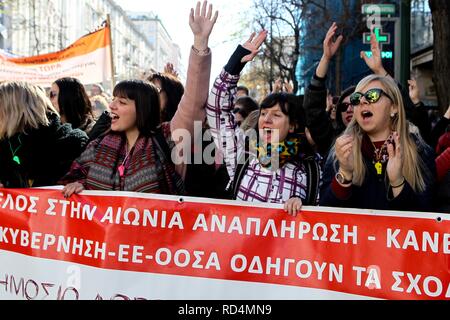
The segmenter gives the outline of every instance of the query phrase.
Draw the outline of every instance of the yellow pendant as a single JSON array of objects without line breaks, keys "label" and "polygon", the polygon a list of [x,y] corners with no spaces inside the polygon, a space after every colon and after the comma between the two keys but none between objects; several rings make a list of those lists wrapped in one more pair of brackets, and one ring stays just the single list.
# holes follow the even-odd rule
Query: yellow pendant
[{"label": "yellow pendant", "polygon": [[382,173],[382,165],[380,161],[379,161],[374,164],[376,165],[374,165],[378,175],[381,175]]}]

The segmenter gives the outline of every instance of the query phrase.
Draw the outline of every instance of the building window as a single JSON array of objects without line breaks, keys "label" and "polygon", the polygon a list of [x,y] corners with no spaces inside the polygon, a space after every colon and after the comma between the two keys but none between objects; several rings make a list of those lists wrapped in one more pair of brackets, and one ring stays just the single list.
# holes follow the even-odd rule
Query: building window
[{"label": "building window", "polygon": [[412,0],[411,5],[411,52],[414,53],[423,49],[429,48],[433,45],[433,41],[432,18],[431,11],[429,7],[428,0]]}]

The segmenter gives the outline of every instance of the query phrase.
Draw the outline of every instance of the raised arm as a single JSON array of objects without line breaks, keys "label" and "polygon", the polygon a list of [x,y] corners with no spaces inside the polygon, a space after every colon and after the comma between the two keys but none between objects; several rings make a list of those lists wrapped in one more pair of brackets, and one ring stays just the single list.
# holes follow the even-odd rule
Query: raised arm
[{"label": "raised arm", "polygon": [[244,150],[244,139],[243,132],[239,130],[234,121],[234,116],[232,112],[234,105],[237,83],[239,80],[240,74],[246,63],[252,60],[258,52],[267,35],[267,31],[261,31],[257,36],[254,32],[250,37],[243,45],[239,45],[228,61],[221,73],[216,79],[208,99],[207,112],[209,126],[211,129],[211,133],[218,149],[223,151],[225,161],[230,178],[233,179],[237,163],[238,157]]},{"label": "raised arm", "polygon": [[327,33],[323,43],[323,55],[317,67],[315,74],[305,92],[304,102],[303,106],[305,110],[306,123],[313,139],[318,147],[319,152],[323,155],[327,152],[332,143],[334,136],[332,125],[328,113],[326,112],[327,98],[327,90],[325,82],[329,64],[339,47],[343,38],[341,34],[334,42],[333,37],[335,36],[337,29],[336,23],[333,23]]},{"label": "raised arm", "polygon": [[[183,150],[189,150],[193,142],[194,124],[197,121],[204,122],[206,117],[205,106],[208,97],[211,65],[211,52],[208,46],[209,38],[218,16],[218,10],[213,14],[213,6],[204,0],[203,3],[197,2],[196,8],[191,10],[189,18],[189,24],[194,36],[194,43],[191,49],[190,53],[185,90],[178,107],[177,111],[171,121],[170,126],[172,137],[177,147],[176,157],[183,159]],[[177,172],[184,177],[185,173],[185,163],[177,166]],[[178,164],[183,161],[176,160]]]},{"label": "raised arm", "polygon": [[189,24],[194,35],[194,43],[191,49],[189,61],[185,91],[179,104],[178,109],[171,122],[171,129],[172,133],[176,129],[185,129],[192,133],[194,126],[194,121],[205,121],[205,112],[204,108],[208,96],[211,65],[211,52],[208,46],[209,37],[218,16],[217,10],[212,16],[213,9],[211,3],[208,7],[207,1],[203,1],[202,6],[198,1],[195,11],[192,8],[189,19]]}]

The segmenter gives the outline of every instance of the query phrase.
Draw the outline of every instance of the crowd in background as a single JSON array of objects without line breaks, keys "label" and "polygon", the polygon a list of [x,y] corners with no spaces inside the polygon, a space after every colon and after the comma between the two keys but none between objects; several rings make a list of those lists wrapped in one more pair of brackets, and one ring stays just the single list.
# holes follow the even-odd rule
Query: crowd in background
[{"label": "crowd in background", "polygon": [[[376,36],[371,37],[371,58],[362,52],[361,57],[373,73],[336,96],[332,96],[326,86],[328,66],[346,34],[336,36],[338,27],[334,22],[325,36],[322,57],[304,95],[295,95],[289,82],[278,79],[273,85],[273,91],[260,101],[253,99],[245,86],[239,84],[242,69],[256,57],[267,36],[267,31],[255,32],[235,50],[210,89],[211,51],[207,43],[219,14],[205,1],[190,12],[189,22],[194,38],[190,53],[185,86],[169,63],[163,72],[152,72],[143,79],[133,79],[120,82],[113,89],[112,96],[108,95],[100,84],[89,85],[90,91],[76,78],[57,78],[48,90],[23,82],[4,82],[0,84],[0,188],[27,188],[62,184],[64,197],[87,190],[118,190],[277,203],[283,204],[286,212],[294,216],[300,212],[303,205],[317,205],[348,208],[450,212],[450,107],[438,120],[429,119],[427,107],[421,102],[416,80],[410,80],[404,88],[383,67]],[[213,160],[203,157],[208,151]]]}]

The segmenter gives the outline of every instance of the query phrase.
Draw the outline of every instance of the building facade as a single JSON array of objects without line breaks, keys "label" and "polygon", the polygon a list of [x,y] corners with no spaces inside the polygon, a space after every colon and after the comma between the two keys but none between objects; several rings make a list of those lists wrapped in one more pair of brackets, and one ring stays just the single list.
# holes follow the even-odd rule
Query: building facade
[{"label": "building facade", "polygon": [[152,44],[155,49],[153,52],[153,59],[154,63],[153,66],[156,71],[162,72],[166,63],[173,63],[175,70],[180,70],[180,65],[181,55],[179,46],[173,42],[163,23],[158,16],[150,12],[127,12],[128,16],[134,23],[150,44]]},{"label": "building facade", "polygon": [[428,0],[411,0],[411,66],[412,70],[411,75],[417,80],[421,95],[421,100],[428,106],[437,106],[438,104],[436,95],[437,95],[435,87],[432,80],[433,66],[433,41],[432,18],[431,12],[428,4]]},{"label": "building facade", "polygon": [[[114,78],[115,82],[126,79],[139,77],[144,71],[154,67],[155,47],[127,15],[125,11],[112,0],[77,0],[73,1],[61,0],[2,0],[0,21],[5,31],[0,26],[0,42],[1,48],[11,53],[22,56],[31,56],[60,50],[66,47],[84,35],[95,30],[106,20],[108,14],[110,15],[112,39],[113,59],[115,70]],[[110,83],[105,83],[105,87],[110,87]]]}]

